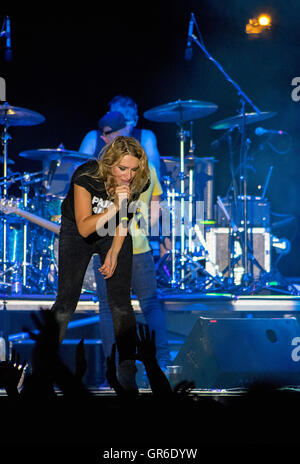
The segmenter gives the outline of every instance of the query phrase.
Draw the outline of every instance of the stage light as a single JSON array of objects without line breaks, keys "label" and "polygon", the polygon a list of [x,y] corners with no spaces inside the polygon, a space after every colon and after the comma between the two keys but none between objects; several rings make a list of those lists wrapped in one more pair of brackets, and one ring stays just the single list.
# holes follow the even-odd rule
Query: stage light
[{"label": "stage light", "polygon": [[271,27],[271,18],[269,15],[265,14],[260,14],[259,16],[255,18],[251,18],[246,26],[245,31],[248,34],[253,34],[258,35],[270,29]]},{"label": "stage light", "polygon": [[270,16],[263,14],[259,16],[258,21],[259,25],[262,26],[270,26],[271,24],[271,20]]}]

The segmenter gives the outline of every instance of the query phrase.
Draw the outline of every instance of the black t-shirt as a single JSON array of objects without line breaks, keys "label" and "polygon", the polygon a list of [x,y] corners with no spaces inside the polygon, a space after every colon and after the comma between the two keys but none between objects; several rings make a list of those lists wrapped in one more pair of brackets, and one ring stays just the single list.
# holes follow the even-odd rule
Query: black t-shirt
[{"label": "black t-shirt", "polygon": [[[106,191],[104,181],[91,176],[97,172],[98,164],[97,160],[89,160],[89,161],[79,166],[75,171],[72,177],[70,187],[68,193],[61,206],[62,221],[64,217],[76,224],[75,216],[74,201],[74,184],[78,185],[86,189],[91,194],[91,200],[92,214],[99,214],[109,207],[113,202],[108,199],[108,195]],[[122,215],[126,214],[129,222],[132,219],[135,208],[131,208],[131,212],[124,210],[121,208],[115,218],[115,220],[112,219],[113,228],[117,227],[122,219]],[[88,237],[90,240],[99,239],[98,235],[95,233]],[[150,185],[150,181],[149,179],[141,193],[148,189]],[[132,202],[138,200],[139,194],[135,194]]]},{"label": "black t-shirt", "polygon": [[106,191],[104,182],[91,176],[96,172],[98,165],[97,160],[91,160],[77,167],[72,177],[71,184],[68,193],[62,204],[61,208],[62,218],[65,217],[75,223],[74,198],[74,184],[78,185],[86,189],[91,195],[92,214],[100,214],[113,203],[108,199],[108,195]]}]

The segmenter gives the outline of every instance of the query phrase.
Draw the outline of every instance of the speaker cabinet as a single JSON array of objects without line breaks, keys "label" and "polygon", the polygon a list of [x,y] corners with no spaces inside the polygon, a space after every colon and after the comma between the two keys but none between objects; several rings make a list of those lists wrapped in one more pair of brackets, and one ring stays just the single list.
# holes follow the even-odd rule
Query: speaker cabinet
[{"label": "speaker cabinet", "polygon": [[247,387],[255,382],[271,382],[277,385],[300,385],[300,345],[300,327],[296,318],[236,318],[212,319],[200,317],[194,326],[187,339],[174,361],[177,366],[181,366],[181,380],[193,380],[197,388],[209,389],[222,388]]},{"label": "speaker cabinet", "polygon": [[[207,262],[206,269],[211,275],[216,275],[216,271],[215,264],[219,269],[224,276],[228,276],[228,269],[230,256],[229,239],[229,228],[217,227],[206,230],[206,239],[207,249],[210,258]],[[269,273],[271,269],[271,234],[267,229],[261,228],[251,228],[248,233],[249,245],[253,251],[253,255],[258,264],[258,266],[255,261],[248,258],[249,271],[255,279],[259,278],[262,269]],[[242,250],[240,242],[233,239],[234,256],[236,259],[233,270],[235,283],[238,285],[244,272],[242,260]],[[239,231],[242,235],[244,230],[240,227]],[[250,247],[248,251],[250,252]]]}]

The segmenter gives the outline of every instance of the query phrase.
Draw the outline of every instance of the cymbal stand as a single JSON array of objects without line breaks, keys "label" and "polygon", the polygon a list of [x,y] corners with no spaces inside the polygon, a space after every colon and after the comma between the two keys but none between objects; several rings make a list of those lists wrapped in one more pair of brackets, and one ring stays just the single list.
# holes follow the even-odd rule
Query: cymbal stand
[{"label": "cymbal stand", "polygon": [[241,171],[240,176],[240,191],[243,196],[243,224],[244,228],[243,231],[244,235],[243,240],[243,265],[244,271],[242,280],[245,285],[248,285],[250,279],[248,265],[248,225],[247,202],[247,181],[246,168],[247,158],[246,141],[245,106],[245,101],[241,98],[241,109],[240,114],[242,114],[241,136],[240,153],[240,167]]},{"label": "cymbal stand", "polygon": [[[184,146],[187,133],[183,127],[183,120],[181,117],[181,121],[178,123],[179,127],[180,153],[180,171],[179,175],[180,181],[180,290],[186,290],[186,274],[185,265],[188,259],[186,247],[185,220],[185,181],[186,177],[185,170],[185,148]],[[193,204],[194,194],[193,190],[194,178],[194,173],[192,168],[190,168],[188,176],[189,181],[188,194],[188,218],[189,224],[193,224]],[[193,253],[193,242],[192,237],[193,231],[191,227],[188,228],[188,252]],[[191,129],[189,133],[190,143],[189,155],[193,157],[194,147],[192,137],[192,131],[193,123],[191,120]]]},{"label": "cymbal stand", "polygon": [[193,169],[189,169],[189,185],[188,206],[188,219],[189,223],[188,230],[188,250],[189,254],[193,253],[193,231],[192,227],[193,221],[193,200],[194,196],[193,191],[193,181],[194,177],[193,174]]},{"label": "cymbal stand", "polygon": [[192,156],[193,158],[194,154],[195,146],[193,140],[193,126],[194,122],[192,121],[190,121],[189,139],[189,156]]},{"label": "cymbal stand", "polygon": [[185,136],[186,134],[183,128],[182,123],[179,123],[180,154],[180,175],[179,173],[180,181],[180,276],[181,280],[180,289],[185,289],[185,265],[184,267],[185,261],[184,255],[185,253],[185,227],[184,223],[185,211],[185,182],[184,157],[185,149],[184,151]]},{"label": "cymbal stand", "polygon": [[235,253],[234,240],[236,239],[241,240],[238,228],[229,214],[224,204],[219,196],[217,198],[217,203],[219,207],[223,212],[227,220],[229,227],[229,232],[228,237],[229,241],[228,246],[228,267],[221,271],[225,275],[228,271],[227,285],[229,290],[233,286],[234,282],[234,267],[235,263],[239,261],[242,256],[235,257]]},{"label": "cymbal stand", "polygon": [[[28,224],[27,220],[25,220],[23,226],[23,252],[22,273],[22,281],[23,289],[27,287],[27,258],[28,236]],[[28,201],[29,185],[26,185],[26,183],[22,184],[22,185],[21,189],[23,193],[23,208],[26,210],[28,206]]]},{"label": "cymbal stand", "polygon": [[[3,179],[4,179],[2,191],[2,195],[3,199],[7,199],[7,144],[11,137],[8,133],[8,124],[5,122],[3,126],[3,131],[1,136],[1,140],[3,149]],[[3,228],[3,247],[2,258],[3,282],[5,286],[6,280],[6,273],[7,263],[6,259],[7,255],[7,221],[5,217],[2,218]]]},{"label": "cymbal stand", "polygon": [[[189,223],[188,230],[188,251],[190,255],[194,252],[193,241],[193,231],[192,227],[193,221],[193,211],[194,189],[194,169],[189,167],[188,174],[188,188],[189,192],[188,197],[188,219]],[[190,121],[189,140],[189,157],[193,158],[194,154],[194,149],[195,149],[193,141],[193,121]]]},{"label": "cymbal stand", "polygon": [[171,283],[170,281],[171,285],[172,288],[177,287],[176,270],[176,211],[176,198],[178,195],[173,187],[171,191],[169,194],[171,210]]},{"label": "cymbal stand", "polygon": [[[170,235],[171,243],[171,249],[169,250],[161,257],[156,265],[156,269],[159,275],[160,271],[163,274],[164,280],[167,279],[167,285],[169,285],[174,289],[178,287],[178,283],[176,271],[177,271],[176,264],[176,258],[178,254],[176,247],[176,219],[178,212],[176,207],[178,204],[176,200],[179,196],[174,187],[171,187],[171,183],[168,178],[166,183],[167,187],[167,206],[166,211],[171,214],[168,217],[168,223],[172,227],[167,231],[167,235],[171,234]],[[171,265],[170,271],[167,265],[169,262]],[[166,232],[163,225],[162,234]]]},{"label": "cymbal stand", "polygon": [[[167,201],[168,211],[170,212],[171,224],[170,236],[171,240],[171,249],[157,262],[157,270],[162,269],[164,274],[168,277],[168,285],[175,289],[186,290],[187,279],[189,279],[189,274],[186,270],[187,263],[192,261],[192,257],[187,254],[193,252],[193,229],[192,225],[193,213],[193,169],[189,169],[189,174],[188,217],[188,250],[186,250],[185,215],[186,211],[185,196],[185,181],[186,179],[184,157],[184,145],[186,133],[181,125],[179,134],[180,140],[180,171],[179,175],[180,183],[180,193],[172,186],[169,180],[167,186]],[[180,252],[176,248],[176,238],[179,232],[180,238]],[[171,265],[168,271],[166,267],[167,262]]]}]

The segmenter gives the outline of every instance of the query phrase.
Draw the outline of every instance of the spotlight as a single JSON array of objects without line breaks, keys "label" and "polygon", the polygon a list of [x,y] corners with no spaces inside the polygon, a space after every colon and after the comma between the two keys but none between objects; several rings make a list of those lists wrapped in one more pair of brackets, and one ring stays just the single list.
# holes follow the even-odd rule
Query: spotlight
[{"label": "spotlight", "polygon": [[251,18],[246,26],[245,31],[248,34],[255,34],[257,35],[262,33],[271,28],[271,18],[269,15],[265,14],[260,14],[259,16],[255,18]]},{"label": "spotlight", "polygon": [[260,26],[265,26],[263,27],[271,26],[271,20],[270,16],[263,14],[258,17],[258,22]]}]

